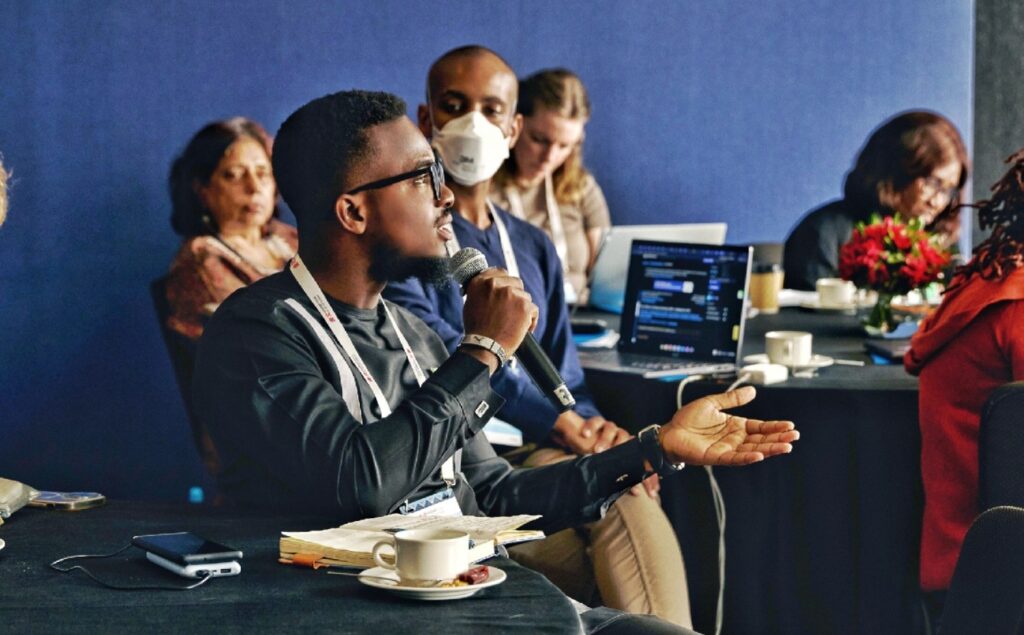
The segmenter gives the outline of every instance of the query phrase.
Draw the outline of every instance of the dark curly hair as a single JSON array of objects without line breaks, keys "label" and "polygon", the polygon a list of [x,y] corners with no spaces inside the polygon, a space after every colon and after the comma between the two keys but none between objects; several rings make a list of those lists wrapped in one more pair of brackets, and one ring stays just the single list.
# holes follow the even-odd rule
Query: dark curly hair
[{"label": "dark curly hair", "polygon": [[992,197],[969,206],[978,210],[979,223],[982,229],[992,229],[990,236],[974,249],[972,258],[968,263],[957,269],[949,287],[950,291],[976,275],[986,280],[1003,279],[1013,271],[1024,266],[1024,147],[1006,159],[1010,167],[1003,177],[991,187]]},{"label": "dark curly hair", "polygon": [[366,131],[374,126],[396,120],[406,115],[406,102],[390,93],[352,90],[334,93],[311,101],[292,113],[281,126],[277,134],[272,162],[275,176],[280,192],[295,216],[301,232],[308,232],[333,215],[334,203],[342,193],[351,168],[370,152]]},{"label": "dark curly hair", "polygon": [[957,184],[958,191],[940,217],[961,206],[960,192],[967,180],[969,173],[969,161],[963,141],[955,126],[946,118],[936,113],[925,111],[909,111],[894,116],[872,132],[859,154],[851,171],[847,174],[844,185],[844,198],[867,216],[873,212],[886,211],[879,197],[881,187],[888,182],[896,193],[903,190],[917,178],[930,176],[935,170],[952,160],[958,161],[962,167]]},{"label": "dark curly hair", "polygon": [[[198,196],[197,188],[208,184],[217,166],[229,147],[241,138],[247,137],[259,142],[266,152],[268,159],[272,156],[272,141],[265,129],[254,121],[243,117],[237,117],[213,122],[206,125],[194,135],[180,156],[172,163],[169,179],[169,187],[172,203],[171,225],[175,232],[185,237],[216,233],[217,229],[215,223]],[[278,216],[278,210],[275,205],[274,216]]]}]

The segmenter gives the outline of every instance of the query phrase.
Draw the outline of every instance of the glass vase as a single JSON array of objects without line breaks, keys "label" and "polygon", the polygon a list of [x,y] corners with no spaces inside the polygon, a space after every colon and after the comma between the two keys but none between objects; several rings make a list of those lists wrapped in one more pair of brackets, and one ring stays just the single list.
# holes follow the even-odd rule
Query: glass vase
[{"label": "glass vase", "polygon": [[891,304],[895,294],[879,291],[877,301],[864,321],[864,326],[868,333],[874,335],[878,335],[890,332],[896,327],[896,322]]}]

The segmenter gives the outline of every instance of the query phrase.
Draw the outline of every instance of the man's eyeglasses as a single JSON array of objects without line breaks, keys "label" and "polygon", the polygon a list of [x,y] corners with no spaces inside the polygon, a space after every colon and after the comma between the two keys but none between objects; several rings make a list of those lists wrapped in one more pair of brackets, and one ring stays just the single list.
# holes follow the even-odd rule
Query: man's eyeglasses
[{"label": "man's eyeglasses", "polygon": [[399,182],[416,178],[429,174],[432,182],[434,197],[436,201],[440,201],[442,196],[442,189],[445,183],[443,165],[439,156],[435,150],[433,164],[408,172],[371,182],[352,189],[346,194],[354,194],[369,190],[384,188]]}]

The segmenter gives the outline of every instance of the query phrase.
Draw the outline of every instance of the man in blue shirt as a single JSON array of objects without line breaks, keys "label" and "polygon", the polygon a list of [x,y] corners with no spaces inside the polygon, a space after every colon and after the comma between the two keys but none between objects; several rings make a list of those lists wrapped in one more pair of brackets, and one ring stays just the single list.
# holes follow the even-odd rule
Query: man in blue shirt
[{"label": "man in blue shirt", "polygon": [[[482,252],[491,266],[500,267],[519,278],[539,309],[534,337],[549,356],[576,400],[575,410],[559,414],[521,367],[508,365],[492,377],[493,388],[507,401],[499,416],[522,430],[525,439],[541,446],[524,462],[528,467],[604,451],[633,437],[602,417],[587,390],[572,337],[564,293],[562,266],[553,244],[543,231],[493,205],[489,200],[490,181],[522,130],[522,117],[514,111],[519,86],[515,74],[501,57],[484,47],[470,46],[451,50],[434,63],[428,75],[428,103],[418,108],[419,126],[443,160],[455,201],[452,225],[459,247],[472,247]],[[585,603],[599,603],[631,612],[652,613],[686,627],[691,625],[685,573],[677,539],[657,500],[657,476],[646,481],[648,496],[635,487],[634,496],[624,496],[612,505],[605,517],[582,530],[566,530],[543,542],[517,547],[512,555],[528,566],[541,570],[569,595]],[[388,284],[383,296],[411,310],[441,336],[450,352],[459,347],[464,333],[462,292],[453,282],[436,287],[414,278]],[[593,578],[580,579],[579,560],[591,559]]]}]

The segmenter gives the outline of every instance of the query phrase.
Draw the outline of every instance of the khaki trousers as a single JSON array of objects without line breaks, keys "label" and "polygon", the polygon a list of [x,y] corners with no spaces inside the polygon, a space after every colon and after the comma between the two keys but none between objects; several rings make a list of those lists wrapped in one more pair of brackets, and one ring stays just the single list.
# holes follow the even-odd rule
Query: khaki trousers
[{"label": "khaki trousers", "polygon": [[[643,493],[637,497],[628,492],[617,499],[602,519],[577,528],[560,531],[542,540],[514,546],[508,550],[511,557],[522,564],[540,572],[570,597],[589,606],[603,605],[631,613],[652,614],[683,627],[692,628],[688,590],[683,560],[676,536],[658,501]],[[543,447],[529,455],[523,466],[534,467],[569,459],[575,456],[557,448]]]}]

